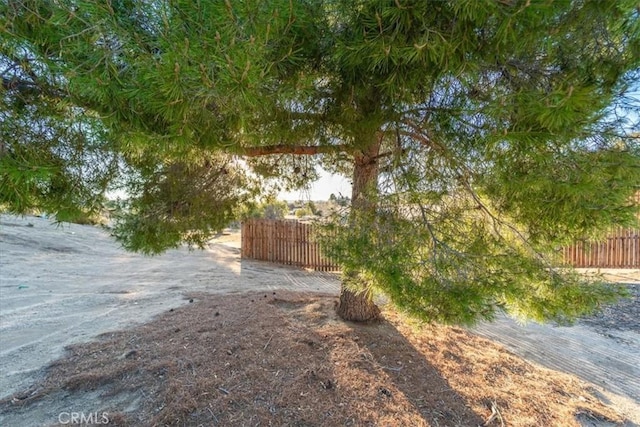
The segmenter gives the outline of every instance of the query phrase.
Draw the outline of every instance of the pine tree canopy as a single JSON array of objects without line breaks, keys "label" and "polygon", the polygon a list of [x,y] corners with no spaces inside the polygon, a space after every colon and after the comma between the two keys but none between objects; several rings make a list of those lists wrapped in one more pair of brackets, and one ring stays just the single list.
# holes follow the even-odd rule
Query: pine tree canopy
[{"label": "pine tree canopy", "polygon": [[379,290],[398,306],[421,319],[468,324],[502,310],[536,320],[569,320],[613,299],[621,291],[584,278],[560,264],[559,248],[578,239],[600,237],[613,226],[638,226],[638,212],[634,197],[640,188],[639,95],[640,83],[640,11],[635,0],[225,0],[0,0],[0,66],[3,92],[0,98],[0,207],[17,214],[38,208],[65,220],[80,212],[99,208],[107,190],[125,189],[130,197],[113,233],[129,249],[154,254],[185,242],[199,246],[224,226],[273,179],[295,188],[314,179],[316,165],[353,176],[354,191],[348,226],[332,224],[325,248],[344,264],[346,291],[367,296]]}]

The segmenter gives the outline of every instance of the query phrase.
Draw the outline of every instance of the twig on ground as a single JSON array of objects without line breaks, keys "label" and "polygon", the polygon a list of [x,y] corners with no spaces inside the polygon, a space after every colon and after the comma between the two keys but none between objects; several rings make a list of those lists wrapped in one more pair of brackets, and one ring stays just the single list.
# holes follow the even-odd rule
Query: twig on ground
[{"label": "twig on ground", "polygon": [[223,394],[228,395],[229,393],[229,391],[221,387],[218,387],[218,390],[222,392]]},{"label": "twig on ground", "polygon": [[213,412],[209,407],[205,408],[207,409],[217,424],[218,422],[219,424],[219,421]]},{"label": "twig on ground", "polygon": [[500,420],[500,423],[501,427],[504,427],[504,422],[500,412],[499,411],[496,402],[494,402],[496,401],[492,402],[491,407],[492,412],[489,418],[482,425],[482,427],[486,427],[487,426],[495,420],[496,418]]},{"label": "twig on ground", "polygon": [[267,342],[263,348],[263,350],[264,352],[271,341],[273,337],[273,334],[272,334]]}]

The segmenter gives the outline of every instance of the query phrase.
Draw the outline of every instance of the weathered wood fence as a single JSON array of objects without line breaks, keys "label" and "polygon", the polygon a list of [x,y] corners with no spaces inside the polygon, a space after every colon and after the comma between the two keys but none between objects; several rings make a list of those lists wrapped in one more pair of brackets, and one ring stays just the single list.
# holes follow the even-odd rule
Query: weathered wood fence
[{"label": "weathered wood fence", "polygon": [[578,268],[640,268],[640,230],[636,229],[619,229],[613,231],[610,236],[605,241],[596,243],[587,242],[574,245],[574,246],[563,248],[564,262]]},{"label": "weathered wood fence", "polygon": [[242,223],[242,235],[241,251],[242,257],[311,269],[319,271],[338,271],[339,267],[337,263],[323,254],[318,243],[313,238],[313,225],[292,220],[249,220]]},{"label": "weathered wood fence", "polygon": [[[281,264],[307,268],[319,271],[339,271],[338,263],[323,254],[318,244],[313,238],[313,225],[299,222],[295,220],[250,220],[242,223],[242,241],[241,252],[243,258],[262,260]],[[634,229],[619,229],[613,231],[610,237],[605,241],[597,243],[586,242],[577,244],[563,249],[564,263],[579,268],[640,268],[640,230]]]}]

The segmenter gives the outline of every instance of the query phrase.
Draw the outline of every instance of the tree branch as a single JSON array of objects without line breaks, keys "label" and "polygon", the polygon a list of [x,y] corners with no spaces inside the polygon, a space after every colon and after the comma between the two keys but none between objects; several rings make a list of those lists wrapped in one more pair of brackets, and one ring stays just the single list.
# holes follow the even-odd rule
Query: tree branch
[{"label": "tree branch", "polygon": [[240,148],[237,154],[249,157],[254,157],[278,154],[309,155],[342,153],[346,152],[350,152],[354,149],[349,145],[344,144],[336,145],[308,146],[279,144],[279,145],[252,147],[246,147]]},{"label": "tree branch", "polygon": [[27,81],[14,78],[3,77],[2,78],[2,85],[3,89],[8,90],[16,90],[20,92],[28,91],[32,91],[37,88],[35,84]]},{"label": "tree branch", "polygon": [[9,78],[2,75],[2,89],[9,91],[15,91],[22,95],[39,95],[43,94],[52,98],[60,99],[64,99],[67,94],[59,89],[48,86],[39,85],[38,82],[34,82],[13,77]]}]

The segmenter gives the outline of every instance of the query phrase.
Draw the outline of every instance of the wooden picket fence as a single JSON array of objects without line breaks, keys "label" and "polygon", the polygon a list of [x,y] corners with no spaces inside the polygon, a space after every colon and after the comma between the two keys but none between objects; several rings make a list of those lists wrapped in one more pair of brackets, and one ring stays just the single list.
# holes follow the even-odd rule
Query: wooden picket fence
[{"label": "wooden picket fence", "polygon": [[336,271],[340,269],[336,262],[323,254],[318,243],[313,238],[313,225],[292,220],[271,220],[256,219],[242,222],[242,234],[241,253],[243,258],[253,259],[311,269],[318,271]]},{"label": "wooden picket fence", "polygon": [[573,246],[564,248],[563,253],[565,263],[578,268],[640,268],[640,230],[636,229],[619,229],[612,231],[611,236],[602,242],[589,242],[579,243]]},{"label": "wooden picket fence", "polygon": [[[292,220],[269,220],[255,219],[247,221],[242,224],[242,238],[241,253],[243,258],[267,261],[280,264],[312,269],[318,271],[339,271],[339,264],[323,254],[318,243],[313,238],[313,225]],[[605,241],[596,243],[584,242],[563,249],[564,263],[579,268],[640,268],[640,229],[617,229]]]}]

